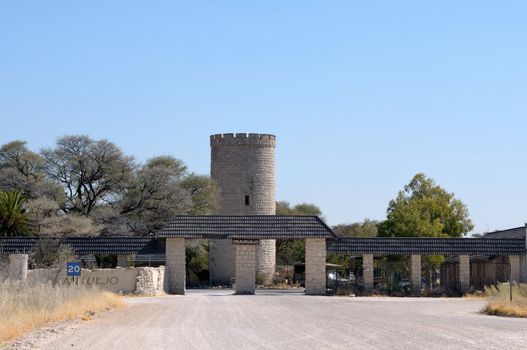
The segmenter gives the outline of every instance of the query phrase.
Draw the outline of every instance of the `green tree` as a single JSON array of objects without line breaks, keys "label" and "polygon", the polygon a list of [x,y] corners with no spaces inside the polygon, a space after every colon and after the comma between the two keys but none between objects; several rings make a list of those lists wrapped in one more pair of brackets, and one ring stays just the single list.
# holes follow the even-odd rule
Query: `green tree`
[{"label": "green tree", "polygon": [[453,193],[448,192],[422,173],[418,173],[413,178],[398,194],[397,198],[390,201],[387,211],[387,219],[379,227],[379,236],[388,237],[461,237],[469,232],[473,227],[467,208],[463,202],[455,198]]},{"label": "green tree", "polygon": [[[462,237],[474,228],[469,216],[468,209],[461,200],[455,198],[453,193],[448,192],[436,184],[433,179],[429,178],[424,174],[418,172],[397,196],[396,199],[390,201],[387,211],[387,219],[379,225],[379,237]],[[444,260],[444,256],[430,256],[424,258],[424,267],[428,270],[441,264]]]},{"label": "green tree", "polygon": [[5,236],[27,235],[30,233],[29,229],[28,220],[24,206],[25,200],[19,192],[9,191],[0,191],[0,235]]}]

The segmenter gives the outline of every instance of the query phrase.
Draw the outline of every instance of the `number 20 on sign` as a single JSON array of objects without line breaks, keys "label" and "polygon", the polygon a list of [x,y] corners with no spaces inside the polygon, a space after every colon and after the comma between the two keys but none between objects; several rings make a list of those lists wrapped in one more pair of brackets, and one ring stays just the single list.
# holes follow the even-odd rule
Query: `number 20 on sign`
[{"label": "number 20 on sign", "polygon": [[81,272],[81,266],[80,262],[67,262],[67,276],[80,276]]}]

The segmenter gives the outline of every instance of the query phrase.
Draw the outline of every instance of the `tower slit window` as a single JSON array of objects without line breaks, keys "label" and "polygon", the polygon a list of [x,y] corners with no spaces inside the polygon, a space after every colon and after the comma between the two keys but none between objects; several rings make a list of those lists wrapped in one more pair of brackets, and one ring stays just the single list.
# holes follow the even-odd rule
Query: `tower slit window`
[{"label": "tower slit window", "polygon": [[247,207],[250,203],[249,195],[246,195],[245,198],[245,204]]}]

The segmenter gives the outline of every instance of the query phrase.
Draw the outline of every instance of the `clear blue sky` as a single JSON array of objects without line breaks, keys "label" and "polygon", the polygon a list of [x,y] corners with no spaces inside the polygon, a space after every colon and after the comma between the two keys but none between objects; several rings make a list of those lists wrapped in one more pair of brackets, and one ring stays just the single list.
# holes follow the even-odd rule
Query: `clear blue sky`
[{"label": "clear blue sky", "polygon": [[277,198],[295,203],[308,202],[320,205],[330,224],[385,218],[386,205],[416,172],[424,172],[467,204],[477,232],[519,226],[527,220],[527,2],[523,1],[304,1],[165,1],[13,1],[0,2],[0,143],[23,138],[33,150],[52,145],[58,136],[69,134],[87,134],[95,138],[107,138],[141,161],[158,154],[171,154],[184,160],[194,172],[209,173],[209,134],[225,132],[260,132],[277,134]]}]

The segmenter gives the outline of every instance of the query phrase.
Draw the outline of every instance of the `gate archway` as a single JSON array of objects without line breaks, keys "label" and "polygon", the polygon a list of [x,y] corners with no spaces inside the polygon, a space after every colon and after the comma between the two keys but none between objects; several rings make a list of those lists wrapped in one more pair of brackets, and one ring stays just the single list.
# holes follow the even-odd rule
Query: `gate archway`
[{"label": "gate archway", "polygon": [[335,240],[336,236],[330,228],[317,216],[246,215],[214,215],[210,216],[177,216],[163,229],[157,233],[156,238],[166,238],[166,261],[169,293],[180,294],[185,294],[185,239],[221,239],[230,240],[235,247],[236,256],[235,261],[235,290],[237,294],[254,294],[256,279],[256,248],[260,240],[279,239],[304,239],[306,243],[306,273],[305,290],[306,294],[326,294],[326,240]]}]

